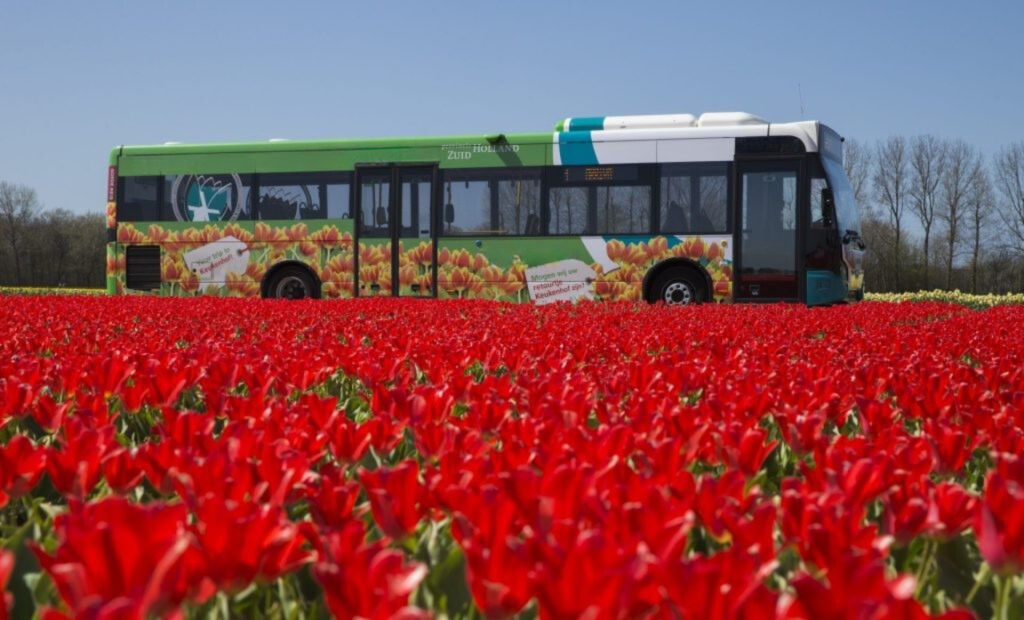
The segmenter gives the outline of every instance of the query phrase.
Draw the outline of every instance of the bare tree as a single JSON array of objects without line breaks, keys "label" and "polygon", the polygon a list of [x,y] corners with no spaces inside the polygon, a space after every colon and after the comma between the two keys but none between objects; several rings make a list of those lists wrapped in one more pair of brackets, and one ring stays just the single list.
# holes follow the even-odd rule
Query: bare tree
[{"label": "bare tree", "polygon": [[953,268],[962,239],[960,233],[967,215],[967,201],[973,189],[973,183],[977,180],[981,166],[980,158],[974,147],[961,140],[945,144],[945,168],[941,186],[941,204],[936,216],[945,224],[946,239],[946,289],[952,289]]},{"label": "bare tree", "polygon": [[35,190],[26,186],[0,181],[0,231],[12,255],[12,261],[14,268],[14,282],[20,285],[22,281],[22,260],[21,256],[25,239],[27,235],[27,230],[39,208],[38,199]]},{"label": "bare tree", "polygon": [[871,149],[866,145],[854,139],[846,139],[843,146],[843,161],[846,174],[858,205],[865,207],[869,198],[869,183],[871,175],[872,155]]},{"label": "bare tree", "polygon": [[100,213],[88,213],[75,216],[74,224],[71,235],[72,239],[71,256],[68,262],[68,278],[67,282],[69,286],[80,286],[101,287],[105,286],[106,257],[105,252],[106,242],[105,215]]},{"label": "bare tree", "polygon": [[67,270],[72,248],[71,231],[75,216],[66,210],[58,209],[44,213],[40,227],[45,240],[44,250],[49,256],[49,267],[50,283],[59,286],[65,286],[67,279]]},{"label": "bare tree", "polygon": [[946,142],[932,135],[923,135],[912,138],[910,146],[910,156],[911,178],[909,192],[911,197],[910,206],[912,211],[921,223],[924,234],[924,252],[923,275],[925,288],[929,288],[930,243],[932,230],[938,215],[938,201],[946,165],[948,146]]},{"label": "bare tree", "polygon": [[891,292],[897,290],[894,280],[895,270],[894,266],[893,253],[894,226],[886,215],[881,209],[866,208],[861,212],[861,234],[864,239],[870,240],[871,250],[864,255],[863,265],[868,281],[866,285],[870,290],[878,292]]},{"label": "bare tree", "polygon": [[983,241],[988,239],[988,234],[994,203],[993,191],[989,175],[983,166],[978,165],[975,169],[970,192],[967,198],[967,213],[969,229],[971,234],[971,291],[976,295],[979,291],[978,283],[982,245]]},{"label": "bare tree", "polygon": [[995,184],[1000,196],[1000,212],[1002,219],[1006,226],[1006,231],[1012,244],[1018,253],[1024,254],[1024,142],[1018,142],[1005,147],[996,155],[994,163],[994,172]]},{"label": "bare tree", "polygon": [[901,270],[902,246],[904,240],[903,221],[906,212],[908,176],[908,159],[906,138],[900,136],[892,136],[877,144],[872,177],[875,198],[885,209],[893,226],[892,243],[895,286],[897,290],[902,290]]}]

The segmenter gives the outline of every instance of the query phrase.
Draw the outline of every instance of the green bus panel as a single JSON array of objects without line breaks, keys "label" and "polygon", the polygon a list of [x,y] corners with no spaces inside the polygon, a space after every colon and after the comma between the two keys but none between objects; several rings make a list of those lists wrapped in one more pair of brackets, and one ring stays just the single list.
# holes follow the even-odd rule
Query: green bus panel
[{"label": "green bus panel", "polygon": [[118,176],[139,176],[268,172],[309,172],[351,170],[358,164],[389,163],[438,163],[441,168],[488,168],[550,165],[552,147],[550,134],[542,134],[548,142],[535,140],[519,143],[506,142],[491,144],[479,138],[474,141],[454,139],[448,144],[432,140],[430,144],[417,144],[417,140],[392,144],[383,141],[355,146],[340,142],[333,148],[284,148],[287,143],[210,147],[167,146],[163,147],[127,147],[117,150],[120,154],[117,160]]}]

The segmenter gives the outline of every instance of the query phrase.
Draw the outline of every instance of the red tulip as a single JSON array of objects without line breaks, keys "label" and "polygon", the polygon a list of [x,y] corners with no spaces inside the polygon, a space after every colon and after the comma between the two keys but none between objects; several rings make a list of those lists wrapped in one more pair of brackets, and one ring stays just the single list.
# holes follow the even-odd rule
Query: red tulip
[{"label": "red tulip", "polygon": [[61,428],[65,415],[73,403],[68,400],[59,403],[52,398],[49,394],[43,394],[37,399],[36,407],[31,410],[33,418],[39,426],[48,433],[55,433]]},{"label": "red tulip", "polygon": [[[820,580],[803,573],[796,576],[792,581],[796,594],[796,598],[788,597],[782,604],[782,616],[786,618],[806,620],[821,618],[834,618],[840,620],[860,620],[866,618],[900,618],[922,620],[933,617],[921,603],[914,599],[916,584],[914,577],[906,574],[890,579],[886,576],[885,565],[879,558],[851,553],[832,566]],[[969,620],[975,616],[967,610],[954,609],[938,616],[947,620]]]},{"label": "red tulip", "polygon": [[781,505],[781,528],[784,541],[793,543],[804,561],[820,570],[827,570],[833,565],[846,563],[849,554],[877,557],[889,542],[878,536],[877,526],[865,524],[865,506],[848,504],[846,499],[839,490],[823,493],[810,492],[794,480],[784,480]]},{"label": "red tulip", "polygon": [[131,374],[133,369],[127,360],[122,356],[115,353],[108,356],[98,356],[91,358],[85,373],[91,381],[92,393],[104,398],[117,393],[120,387]]},{"label": "red tulip", "polygon": [[[634,571],[644,569],[628,565],[630,558],[608,537],[595,529],[570,528],[557,543],[548,541],[534,552],[538,555],[530,579],[539,604],[541,616],[550,618],[593,617],[599,616],[602,610],[611,610],[622,606],[619,594],[632,588],[632,581],[643,576]],[[608,615],[626,615],[613,613]]]},{"label": "red tulip", "polygon": [[933,529],[937,514],[932,501],[932,491],[930,482],[925,479],[919,482],[909,483],[905,486],[898,486],[883,500],[886,507],[885,520],[887,532],[895,537],[897,544],[905,545],[918,536]]},{"label": "red tulip", "polygon": [[846,462],[838,466],[842,469],[833,472],[838,478],[837,483],[846,495],[847,502],[855,506],[863,506],[869,503],[885,492],[890,485],[893,472],[887,458],[880,458],[874,459],[865,457],[857,459],[854,463]]},{"label": "red tulip", "polygon": [[3,389],[0,393],[0,429],[2,429],[13,416],[19,416],[24,414],[35,397],[35,391],[32,386],[13,377],[9,377],[4,381]]},{"label": "red tulip", "polygon": [[985,560],[998,574],[1009,575],[1024,572],[1024,458],[1013,455],[997,455],[996,469],[987,475],[984,493],[975,517],[974,530],[981,553]]},{"label": "red tulip", "polygon": [[255,580],[271,581],[311,560],[313,555],[303,548],[305,536],[298,526],[289,522],[281,509],[272,505],[233,501],[209,494],[200,500],[195,510],[196,521],[192,528],[203,563],[205,575],[218,589],[233,593],[242,590]]},{"label": "red tulip", "polygon": [[729,470],[717,478],[707,475],[701,478],[694,507],[703,527],[712,538],[718,541],[727,541],[731,535],[725,523],[725,513],[729,513],[733,519],[748,512],[758,500],[757,488],[747,489],[743,474],[737,470]]},{"label": "red tulip", "polygon": [[64,425],[64,437],[59,443],[60,449],[49,449],[47,453],[47,472],[56,489],[66,497],[84,498],[91,492],[98,482],[102,474],[101,463],[114,440],[114,428],[109,426],[97,429],[88,428],[78,418],[73,418]]},{"label": "red tulip", "polygon": [[774,563],[762,564],[744,551],[737,549],[730,549],[706,558],[701,556],[680,563],[677,569],[669,573],[665,586],[673,615],[678,614],[686,618],[728,619],[737,618],[774,618],[779,596],[764,585],[764,580],[774,567]]},{"label": "red tulip", "polygon": [[759,428],[750,428],[743,433],[739,443],[738,464],[740,469],[748,479],[754,477],[766,458],[774,449],[778,442],[776,441],[766,442],[767,431]]},{"label": "red tulip", "polygon": [[341,528],[352,519],[354,510],[361,488],[357,481],[346,481],[344,477],[344,469],[328,464],[321,467],[319,488],[310,492],[310,501],[311,509],[317,522],[330,528]]},{"label": "red tulip", "polygon": [[338,418],[344,416],[344,412],[337,410],[338,399],[336,397],[322,398],[314,394],[307,393],[300,398],[300,402],[305,408],[313,424],[320,430],[327,431],[333,427]]},{"label": "red tulip", "polygon": [[951,539],[970,527],[974,515],[977,509],[978,498],[964,490],[960,485],[954,482],[942,482],[934,487],[934,502],[936,513],[935,523],[931,534],[942,541]]},{"label": "red tulip", "polygon": [[359,476],[369,498],[374,518],[384,533],[393,538],[400,539],[412,534],[416,527],[426,498],[425,489],[419,479],[419,466],[413,461],[404,461],[395,467],[385,467],[372,471],[360,469]]},{"label": "red tulip", "polygon": [[361,522],[352,521],[339,531],[327,533],[319,540],[319,559],[313,567],[313,575],[321,585],[330,611],[339,619],[364,618],[374,620],[396,618],[408,619],[429,618],[427,612],[409,606],[409,597],[426,575],[426,569],[422,564],[406,562],[401,552],[388,549],[380,542],[364,543],[365,530]]},{"label": "red tulip", "polygon": [[15,562],[14,554],[4,549],[0,549],[0,594],[0,620],[7,620],[9,610],[13,604],[13,595],[6,591],[8,582],[14,568]]},{"label": "red tulip", "polygon": [[528,603],[531,594],[528,578],[530,563],[515,536],[522,526],[517,519],[517,512],[511,501],[501,496],[497,488],[492,486],[481,490],[480,495],[464,493],[458,502],[471,517],[457,514],[452,524],[452,534],[464,551],[467,561],[467,579],[474,601],[479,609],[489,618],[512,617]]},{"label": "red tulip", "polygon": [[127,449],[120,448],[111,451],[103,458],[102,463],[103,474],[110,488],[118,494],[125,495],[129,493],[140,483],[144,476],[144,470],[139,464],[135,453]]},{"label": "red tulip", "polygon": [[4,507],[8,502],[10,498],[18,498],[30,492],[36,485],[46,466],[46,450],[33,445],[31,441],[23,435],[15,435],[6,446],[0,446],[0,508]]},{"label": "red tulip", "polygon": [[330,443],[334,456],[344,463],[352,463],[360,461],[366,453],[371,445],[375,433],[381,434],[382,421],[376,418],[357,424],[341,415],[337,420]]},{"label": "red tulip", "polygon": [[143,506],[132,504],[122,498],[110,498],[95,503],[72,505],[70,511],[53,519],[58,544],[52,556],[33,543],[32,547],[41,565],[53,581],[61,598],[73,615],[85,617],[142,617],[149,614],[157,615],[171,611],[185,600],[196,584],[195,564],[186,529],[186,508],[180,504],[171,505],[156,503]]},{"label": "red tulip", "polygon": [[308,459],[304,454],[294,449],[285,440],[278,440],[271,443],[264,443],[261,449],[257,469],[260,478],[267,483],[272,502],[276,504],[284,504],[290,493],[300,493],[305,487],[310,476]]},{"label": "red tulip", "polygon": [[150,392],[153,396],[155,404],[162,407],[170,407],[174,405],[178,397],[189,383],[189,373],[186,369],[176,368],[174,356],[159,362],[153,360],[154,371],[143,377],[135,378],[148,385]]},{"label": "red tulip", "polygon": [[952,475],[958,475],[981,439],[976,435],[972,436],[962,430],[941,422],[929,421],[925,424],[926,436],[932,443],[939,464],[941,473]]},{"label": "red tulip", "polygon": [[[785,611],[786,618],[811,620],[817,618],[854,619],[880,617],[886,617],[890,603],[894,601],[912,599],[915,583],[911,576],[903,576],[891,582],[886,580],[884,563],[878,558],[849,554],[840,561],[832,564],[825,575],[824,582],[805,574],[797,575],[792,583],[797,595],[795,600]],[[921,617],[921,611],[908,617]]]},{"label": "red tulip", "polygon": [[168,494],[174,492],[174,477],[177,472],[177,467],[181,457],[181,448],[168,441],[157,443],[147,442],[140,447],[137,459],[149,482],[161,493]]}]

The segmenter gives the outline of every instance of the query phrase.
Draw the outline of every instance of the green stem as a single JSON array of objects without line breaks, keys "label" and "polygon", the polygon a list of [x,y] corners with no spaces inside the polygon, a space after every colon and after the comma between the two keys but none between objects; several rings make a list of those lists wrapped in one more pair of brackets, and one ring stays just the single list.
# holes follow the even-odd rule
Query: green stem
[{"label": "green stem", "polygon": [[966,597],[965,602],[968,606],[972,603],[975,597],[980,590],[982,586],[986,584],[991,576],[990,568],[988,564],[983,564],[979,575],[974,585]]},{"label": "green stem", "polygon": [[993,620],[1006,620],[1005,611],[1003,605],[1003,601],[1004,579],[1001,577],[996,577],[995,582],[995,586],[996,594],[993,603]]},{"label": "green stem", "polygon": [[917,570],[916,575],[917,585],[915,593],[915,597],[919,600],[924,590],[927,577],[929,573],[932,562],[937,546],[937,542],[930,539],[926,543],[925,550],[920,564]]},{"label": "green stem", "polygon": [[997,593],[994,612],[995,610],[994,618],[997,620],[1009,620],[1010,602],[1010,593],[1012,589],[1012,576],[1002,576],[996,578],[996,589]]}]

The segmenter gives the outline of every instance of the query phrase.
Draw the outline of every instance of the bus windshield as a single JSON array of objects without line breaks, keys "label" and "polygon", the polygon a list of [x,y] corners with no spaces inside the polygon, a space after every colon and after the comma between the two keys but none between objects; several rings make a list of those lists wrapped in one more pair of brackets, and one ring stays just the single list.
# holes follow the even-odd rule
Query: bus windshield
[{"label": "bus windshield", "polygon": [[832,189],[835,203],[837,220],[840,232],[844,235],[848,230],[859,234],[861,230],[860,226],[859,213],[854,195],[846,176],[842,164],[827,156],[826,156],[821,158],[829,184]]}]

